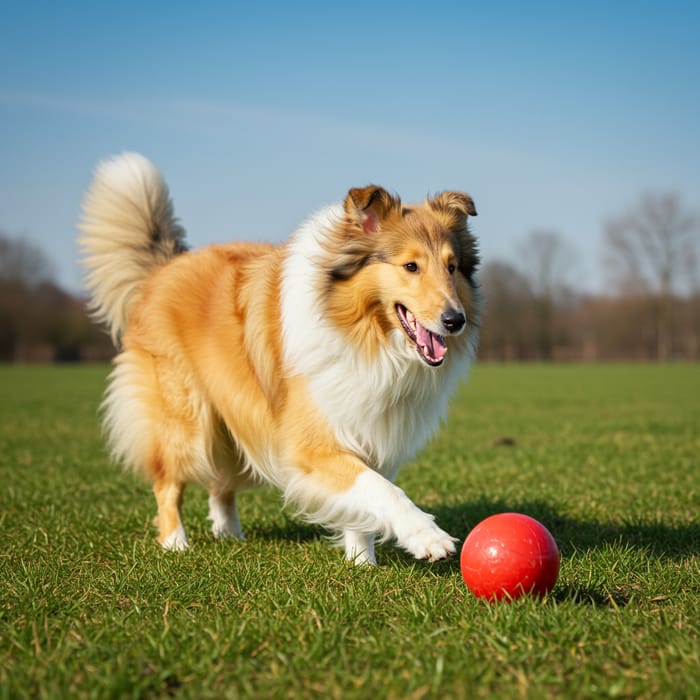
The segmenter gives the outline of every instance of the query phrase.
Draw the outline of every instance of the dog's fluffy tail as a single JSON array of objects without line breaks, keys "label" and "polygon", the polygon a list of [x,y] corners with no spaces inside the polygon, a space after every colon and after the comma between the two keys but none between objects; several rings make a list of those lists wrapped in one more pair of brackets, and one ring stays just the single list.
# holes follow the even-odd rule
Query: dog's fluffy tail
[{"label": "dog's fluffy tail", "polygon": [[185,250],[184,231],[175,218],[168,188],[156,167],[144,157],[135,153],[125,153],[99,164],[83,203],[83,214],[80,225],[82,236],[79,240],[85,272],[85,284],[90,295],[90,306],[94,317],[107,324],[116,345],[126,327],[131,307],[143,283],[150,274],[177,254]]}]

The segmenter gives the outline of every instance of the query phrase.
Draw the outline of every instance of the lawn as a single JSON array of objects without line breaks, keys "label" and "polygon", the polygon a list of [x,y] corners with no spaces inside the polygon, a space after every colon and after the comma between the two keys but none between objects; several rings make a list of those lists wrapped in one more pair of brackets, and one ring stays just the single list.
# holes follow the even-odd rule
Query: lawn
[{"label": "lawn", "polygon": [[540,519],[552,532],[563,554],[559,583],[548,598],[492,605],[475,600],[462,583],[457,560],[433,564],[415,562],[387,544],[378,549],[378,568],[351,568],[319,529],[305,526],[280,510],[280,496],[268,489],[243,495],[239,511],[248,539],[244,542],[215,542],[207,530],[205,492],[193,488],[186,494],[185,512],[192,548],[184,553],[162,553],[150,525],[155,505],[148,484],[110,464],[103,447],[96,413],[107,369],[103,367],[0,368],[0,694],[8,698],[172,697],[181,698],[544,698],[549,697],[700,698],[700,365],[602,365],[506,366],[478,365],[454,402],[447,427],[400,476],[399,484],[448,531],[462,539],[482,517],[514,509]]}]

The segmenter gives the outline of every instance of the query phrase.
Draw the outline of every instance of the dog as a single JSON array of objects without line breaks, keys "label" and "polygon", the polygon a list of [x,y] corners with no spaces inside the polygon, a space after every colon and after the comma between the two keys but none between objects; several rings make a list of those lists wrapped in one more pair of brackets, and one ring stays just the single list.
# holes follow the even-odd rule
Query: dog
[{"label": "dog", "polygon": [[236,494],[261,483],[275,485],[305,518],[335,533],[350,562],[375,565],[374,539],[391,540],[418,559],[439,560],[455,554],[455,539],[438,527],[433,517],[419,509],[394,482],[400,465],[414,456],[440,424],[450,398],[475,355],[481,303],[476,276],[479,248],[466,223],[478,213],[469,194],[445,191],[412,206],[377,185],[350,189],[343,202],[315,212],[283,245],[231,243],[189,251],[164,180],[154,165],[140,154],[126,153],[100,163],[84,199],[79,240],[92,313],[107,325],[118,349],[103,405],[104,424],[113,457],[152,479],[157,505],[158,540],[165,550],[181,550],[189,546],[181,515],[183,491],[188,482],[203,485],[209,492],[209,518],[214,536],[244,539],[236,508]]}]

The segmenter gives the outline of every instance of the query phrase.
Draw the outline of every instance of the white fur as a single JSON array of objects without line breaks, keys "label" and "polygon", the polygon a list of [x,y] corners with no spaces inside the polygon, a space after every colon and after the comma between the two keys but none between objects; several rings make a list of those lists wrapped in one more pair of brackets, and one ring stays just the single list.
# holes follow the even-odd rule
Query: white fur
[{"label": "white fur", "polygon": [[346,558],[357,563],[374,563],[373,542],[375,533],[383,541],[396,538],[397,544],[419,559],[437,560],[455,553],[454,539],[435,524],[433,516],[425,513],[415,506],[404,492],[379,473],[368,468],[358,477],[350,488],[343,492],[333,492],[320,486],[310,475],[302,475],[298,470],[290,469],[288,482],[285,488],[285,498],[301,507],[300,514],[308,520],[342,532],[342,540],[345,547]]},{"label": "white fur", "polygon": [[[398,544],[418,559],[438,560],[455,553],[454,538],[440,529],[434,522],[434,518],[417,508],[403,491],[375,471],[367,470],[356,481],[350,489],[332,498],[339,501],[348,512],[366,512],[374,521],[374,531],[379,533],[382,539],[396,538]],[[348,534],[347,529],[345,533],[346,555],[349,559],[357,555],[359,550],[361,563],[369,563],[358,546],[358,538]]]}]

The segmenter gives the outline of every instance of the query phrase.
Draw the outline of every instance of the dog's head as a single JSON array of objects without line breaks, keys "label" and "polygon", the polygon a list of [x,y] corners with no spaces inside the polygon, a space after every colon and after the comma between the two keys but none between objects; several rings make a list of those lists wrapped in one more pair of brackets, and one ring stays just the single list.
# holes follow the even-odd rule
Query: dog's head
[{"label": "dog's head", "polygon": [[402,205],[400,199],[378,186],[350,190],[344,202],[344,220],[335,235],[332,256],[328,260],[329,293],[327,310],[339,326],[370,353],[382,342],[387,342],[393,331],[400,330],[406,343],[425,364],[435,368],[443,363],[450,347],[476,318],[477,293],[474,276],[478,262],[477,243],[468,230],[467,219],[477,213],[471,196],[460,192],[443,192],[417,205]]}]

